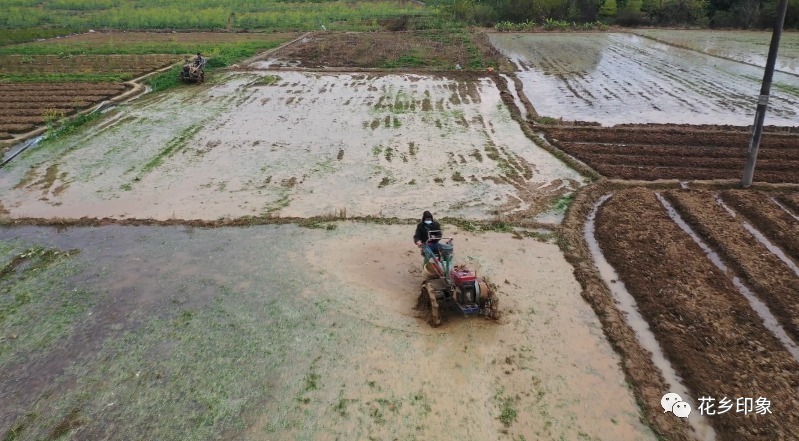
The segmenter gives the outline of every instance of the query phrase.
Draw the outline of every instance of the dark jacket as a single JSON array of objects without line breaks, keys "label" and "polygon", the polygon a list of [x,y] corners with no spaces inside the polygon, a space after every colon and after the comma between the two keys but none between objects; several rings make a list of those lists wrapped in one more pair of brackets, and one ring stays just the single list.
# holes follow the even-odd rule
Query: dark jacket
[{"label": "dark jacket", "polygon": [[[424,217],[433,218],[429,211],[426,211],[423,215],[421,222],[417,224],[414,236],[414,243],[420,241],[425,244],[430,237],[437,238],[442,237],[441,228],[440,224],[433,219],[433,221],[430,225],[424,224]],[[435,241],[436,243],[439,241]]]}]

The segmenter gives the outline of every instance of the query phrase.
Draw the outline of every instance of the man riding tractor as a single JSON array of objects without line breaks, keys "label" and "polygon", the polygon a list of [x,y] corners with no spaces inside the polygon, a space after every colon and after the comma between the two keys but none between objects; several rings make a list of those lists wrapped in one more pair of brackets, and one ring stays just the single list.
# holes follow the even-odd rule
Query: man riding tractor
[{"label": "man riding tractor", "polygon": [[434,253],[438,251],[439,246],[438,241],[434,239],[442,237],[441,225],[438,222],[434,220],[430,211],[424,211],[421,222],[417,224],[414,236],[414,241],[417,246],[421,248],[425,244],[429,246]]}]

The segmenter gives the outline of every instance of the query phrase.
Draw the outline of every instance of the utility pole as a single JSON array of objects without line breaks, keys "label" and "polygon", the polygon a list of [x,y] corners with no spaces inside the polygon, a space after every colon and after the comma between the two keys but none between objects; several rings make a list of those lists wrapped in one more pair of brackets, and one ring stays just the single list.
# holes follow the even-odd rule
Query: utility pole
[{"label": "utility pole", "polygon": [[758,99],[754,125],[752,135],[749,146],[748,158],[745,165],[741,185],[745,188],[750,186],[753,180],[754,170],[763,128],[764,120],[768,102],[769,96],[777,54],[787,8],[787,0],[780,0],[777,9],[777,16],[773,32],[766,64],[760,95]]}]

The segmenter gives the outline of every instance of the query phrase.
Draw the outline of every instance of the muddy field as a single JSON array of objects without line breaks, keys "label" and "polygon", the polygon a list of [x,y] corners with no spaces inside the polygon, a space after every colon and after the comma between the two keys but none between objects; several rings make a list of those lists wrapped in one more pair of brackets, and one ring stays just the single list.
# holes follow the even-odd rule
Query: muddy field
[{"label": "muddy field", "polygon": [[[540,115],[574,121],[587,121],[610,125],[626,123],[662,123],[747,125],[753,123],[757,97],[762,77],[762,68],[730,60],[713,57],[703,53],[660,43],[637,35],[612,33],[526,34],[490,34],[491,42],[518,66],[517,75],[524,85],[524,93]],[[799,92],[796,75],[777,71],[774,76],[766,124],[781,126],[794,126],[799,118]]]},{"label": "muddy field", "polygon": [[[741,94],[752,80],[748,67],[627,34],[490,36],[522,72],[461,72],[493,58],[480,39],[401,32],[360,34],[317,33],[259,61],[218,73],[207,84],[148,95],[117,107],[75,133],[38,144],[3,167],[0,177],[0,364],[0,396],[9,410],[0,413],[0,435],[8,439],[173,439],[178,432],[191,439],[426,439],[589,440],[789,440],[799,438],[799,402],[791,395],[799,384],[799,239],[799,193],[775,186],[763,191],[687,189],[643,188],[607,180],[585,187],[594,172],[568,154],[607,177],[638,180],[739,178],[749,138],[749,99]],[[415,306],[421,277],[418,252],[410,243],[414,221],[425,208],[448,220],[444,230],[456,236],[456,261],[467,262],[498,286],[502,316],[498,324],[449,311],[441,328],[431,329]],[[798,96],[775,94],[754,180],[799,183]],[[21,84],[0,86],[0,97],[24,92],[26,100],[4,102],[0,118],[16,118],[14,124],[41,124],[37,100],[71,111],[81,92],[95,101],[122,91],[85,86],[71,94],[59,83],[35,90]],[[696,407],[701,396],[769,398],[772,414],[699,416]],[[695,408],[687,422],[661,411],[660,396],[678,390]],[[107,52],[109,36],[89,34],[69,38],[79,50]],[[178,48],[175,35],[130,33],[132,41]],[[564,117],[582,124],[542,125],[538,116]],[[383,68],[380,72],[342,72],[347,68]],[[654,121],[704,125],[637,125]]]},{"label": "muddy field", "polygon": [[269,64],[273,67],[293,67],[307,68],[330,67],[372,68],[408,68],[441,70],[478,69],[499,63],[499,54],[488,42],[484,33],[474,34],[455,32],[430,31],[428,32],[381,32],[359,33],[316,33],[295,44],[273,54]]},{"label": "muddy field", "polygon": [[82,109],[121,93],[130,86],[120,83],[87,83],[73,82],[71,83],[6,83],[0,84],[0,139],[10,138],[16,133],[24,133],[46,122],[49,117],[52,121],[61,116],[68,115],[77,110]]},{"label": "muddy field", "polygon": [[621,281],[634,300],[633,307],[640,312],[657,340],[670,363],[696,403],[699,397],[767,397],[771,402],[771,414],[759,415],[731,412],[707,417],[718,438],[724,440],[794,439],[799,436],[797,404],[792,392],[799,383],[797,372],[799,326],[795,317],[799,269],[796,265],[793,240],[781,240],[799,229],[799,216],[777,201],[797,195],[744,191],[669,190],[659,192],[643,188],[617,190],[599,209],[596,221],[596,240],[610,265],[618,272],[619,281],[605,280],[609,285]]},{"label": "muddy field", "polygon": [[85,217],[209,219],[246,216],[393,216],[413,219],[430,206],[443,215],[481,219],[550,219],[557,211],[557,202],[582,185],[583,178],[530,140],[512,118],[492,77],[459,79],[408,74],[334,74],[252,71],[232,74],[219,84],[182,89],[119,108],[79,135],[39,146],[5,167],[0,182],[3,204],[13,217]]},{"label": "muddy field", "polygon": [[[639,422],[638,410],[595,316],[579,296],[580,289],[556,244],[517,239],[506,233],[467,234],[445,225],[456,238],[457,261],[467,261],[498,283],[504,315],[500,323],[448,314],[442,327],[432,330],[414,308],[421,276],[418,255],[409,238],[413,226],[368,226],[339,221],[334,229],[305,229],[291,226],[209,229],[174,227],[116,227],[56,229],[28,227],[0,229],[0,256],[3,293],[18,299],[0,323],[0,366],[5,374],[0,379],[4,410],[0,415],[0,433],[8,439],[135,439],[143,437],[195,439],[437,439],[441,436],[475,439],[584,439],[655,440],[653,434]],[[612,396],[613,406],[602,405]]]},{"label": "muddy field", "polygon": [[[596,127],[563,127],[551,126],[540,129],[546,133],[547,140],[560,149],[584,162],[604,176],[614,178],[640,180],[673,179],[688,180],[740,179],[748,153],[748,146],[751,135],[745,127],[674,127],[654,125],[647,126],[606,128]],[[755,175],[755,181],[779,183],[784,182],[799,182],[799,133],[774,127],[766,129],[761,141]]]}]

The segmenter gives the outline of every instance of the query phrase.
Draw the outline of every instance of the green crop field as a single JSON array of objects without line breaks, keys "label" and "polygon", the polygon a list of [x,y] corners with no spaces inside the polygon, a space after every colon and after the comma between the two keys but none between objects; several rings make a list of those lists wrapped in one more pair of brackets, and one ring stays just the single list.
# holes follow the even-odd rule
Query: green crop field
[{"label": "green crop field", "polygon": [[404,15],[417,16],[429,16],[435,14],[437,10],[409,2],[391,1],[358,2],[348,1],[294,2],[219,0],[201,0],[188,3],[174,0],[115,1],[107,0],[47,0],[41,1],[7,0],[0,3],[0,27],[17,28],[46,27],[50,26],[89,29],[180,29],[229,30],[250,29],[311,30],[325,28],[333,30],[365,30],[378,28],[378,20]]}]

